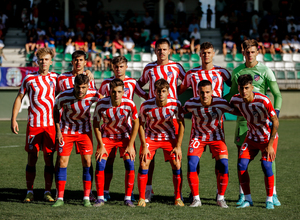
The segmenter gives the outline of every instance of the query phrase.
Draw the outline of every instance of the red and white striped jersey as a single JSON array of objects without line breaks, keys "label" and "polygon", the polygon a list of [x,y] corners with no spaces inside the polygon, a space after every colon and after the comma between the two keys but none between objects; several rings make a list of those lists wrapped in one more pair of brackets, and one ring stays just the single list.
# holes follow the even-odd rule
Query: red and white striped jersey
[{"label": "red and white striped jersey", "polygon": [[184,116],[182,107],[180,101],[172,98],[168,98],[166,106],[162,107],[158,107],[156,103],[156,99],[152,98],[142,103],[139,114],[140,122],[143,125],[146,121],[145,130],[145,138],[149,137],[152,140],[168,140],[175,139],[175,130],[173,118],[178,119],[182,119]]},{"label": "red and white striped jersey", "polygon": [[[59,93],[64,91],[68,89],[70,89],[74,87],[74,81],[76,76],[74,76],[72,71],[68,71],[70,72],[65,72],[59,75],[57,79],[57,86],[58,84],[56,91]],[[93,80],[89,82],[89,88],[91,89],[95,89],[96,91],[96,88],[94,80]]]},{"label": "red and white striped jersey", "polygon": [[94,120],[96,120],[99,124],[102,118],[103,122],[101,129],[102,137],[114,139],[120,139],[129,138],[131,134],[131,127],[129,123],[129,117],[133,120],[137,119],[138,115],[136,107],[133,101],[129,99],[123,98],[120,105],[116,107],[112,106],[111,97],[105,97],[98,101],[94,113]]},{"label": "red and white striped jersey", "polygon": [[[125,79],[123,80],[124,84],[124,93],[123,97],[128,99],[133,100],[134,93],[135,93],[140,97],[147,99],[147,94],[140,86],[135,79],[125,76]],[[110,83],[114,78],[115,80],[115,76],[109,78],[104,80],[101,85],[99,91],[100,94],[104,96],[110,96],[109,92],[110,90]]]},{"label": "red and white striped jersey", "polygon": [[193,117],[192,118],[192,127],[191,134],[190,138],[196,138],[202,141],[212,141],[225,140],[224,132],[222,128],[222,115],[226,112],[232,113],[234,110],[225,99],[213,96],[212,101],[210,106],[203,106],[201,103],[200,97],[196,97],[192,98],[185,103],[184,108],[185,113],[191,112]]},{"label": "red and white striped jersey", "polygon": [[157,65],[157,62],[154,62],[147,64],[143,71],[143,73],[141,77],[138,81],[138,83],[142,86],[149,82],[149,98],[151,98],[155,97],[154,90],[155,90],[154,83],[159,79],[163,78],[168,81],[170,85],[169,92],[169,97],[177,99],[177,92],[178,78],[182,80],[183,80],[185,75],[185,71],[181,65],[182,64],[176,63],[178,62],[169,61],[169,63],[165,65]]},{"label": "red and white striped jersey", "polygon": [[96,90],[92,89],[88,89],[86,96],[82,99],[77,99],[74,95],[74,87],[73,89],[69,89],[59,94],[56,99],[55,106],[58,110],[62,109],[61,114],[60,124],[61,132],[64,134],[80,134],[87,133],[91,131],[90,114],[90,109],[91,105],[99,100],[100,94]]},{"label": "red and white striped jersey", "polygon": [[232,104],[239,109],[241,113],[247,121],[248,132],[247,133],[247,137],[252,140],[256,142],[264,143],[269,141],[271,130],[270,122],[271,122],[270,118],[277,114],[276,113],[273,107],[271,102],[268,97],[262,94],[254,92],[254,99],[251,103],[246,103],[239,94],[233,96],[230,102]]},{"label": "red and white striped jersey", "polygon": [[27,75],[24,79],[21,85],[19,92],[25,95],[27,91],[29,98],[30,102],[30,106],[28,110],[28,122],[31,127],[45,127],[54,125],[53,113],[53,109],[55,101],[55,90],[56,86],[57,74],[53,72],[50,72],[46,75],[41,75],[37,72],[34,72]]},{"label": "red and white striped jersey", "polygon": [[183,81],[182,84],[188,87],[192,86],[194,98],[198,96],[197,92],[198,90],[198,83],[203,80],[208,80],[212,83],[213,95],[219,97],[223,97],[223,86],[224,82],[231,78],[230,72],[225,69],[218,66],[214,66],[211,70],[204,70],[203,71],[202,66],[200,66],[190,70],[187,72]]}]

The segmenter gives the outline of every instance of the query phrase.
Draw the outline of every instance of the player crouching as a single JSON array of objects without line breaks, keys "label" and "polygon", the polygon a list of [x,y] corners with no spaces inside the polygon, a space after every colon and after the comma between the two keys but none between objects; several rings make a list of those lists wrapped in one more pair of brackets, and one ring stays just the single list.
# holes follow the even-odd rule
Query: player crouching
[{"label": "player crouching", "polygon": [[[113,79],[110,83],[110,96],[103,98],[97,103],[94,114],[94,119],[93,123],[95,135],[98,143],[95,155],[97,163],[95,175],[97,194],[97,200],[94,206],[97,207],[104,205],[104,188],[105,176],[104,172],[108,156],[112,150],[119,148],[120,153],[120,157],[123,157],[125,167],[126,171],[125,176],[125,193],[124,204],[130,207],[135,207],[131,200],[131,194],[133,189],[135,176],[134,167],[135,152],[134,143],[138,130],[139,123],[137,111],[136,107],[133,101],[122,97],[124,94],[124,82],[120,79]],[[132,129],[129,123],[129,119],[132,119]],[[104,121],[100,129],[101,118]]]},{"label": "player crouching", "polygon": [[[138,176],[139,198],[138,206],[146,207],[145,198],[146,185],[147,183],[149,165],[154,156],[157,149],[161,148],[164,152],[165,161],[169,161],[173,171],[173,179],[175,199],[175,206],[185,206],[181,198],[181,160],[182,156],[181,147],[184,131],[184,121],[182,107],[178,100],[168,97],[169,93],[169,83],[164,79],[159,79],[154,83],[156,97],[145,101],[141,106],[139,116],[140,123],[139,128],[139,134],[141,143],[140,154],[140,164]],[[173,119],[175,115],[179,125],[178,138],[176,140],[174,123]],[[146,128],[144,131],[144,125],[146,121]]]},{"label": "player crouching", "polygon": [[231,102],[235,107],[239,109],[241,113],[247,121],[248,132],[245,140],[240,150],[238,164],[239,180],[245,195],[245,201],[239,206],[236,208],[243,208],[253,206],[250,190],[250,178],[247,169],[249,164],[261,150],[262,153],[261,164],[265,177],[265,186],[267,195],[266,204],[266,209],[274,209],[273,198],[274,176],[272,169],[272,163],[276,156],[278,137],[277,131],[279,126],[279,122],[271,102],[268,97],[262,94],[254,92],[253,80],[252,76],[249,74],[239,76],[238,81],[238,86],[239,94],[232,97]]},{"label": "player crouching", "polygon": [[224,197],[228,182],[229,177],[228,170],[228,152],[225,140],[224,132],[222,126],[222,117],[225,112],[236,114],[234,110],[225,99],[213,96],[212,83],[207,80],[203,80],[198,83],[198,97],[192,98],[185,103],[184,109],[186,113],[191,112],[192,114],[192,128],[188,152],[188,180],[193,197],[193,201],[190,207],[198,207],[202,205],[200,200],[199,191],[199,181],[197,171],[197,165],[202,154],[205,150],[206,145],[209,146],[212,153],[212,157],[216,159],[217,186],[218,190],[217,201],[217,205],[223,208],[228,208]]},{"label": "player crouching", "polygon": [[[89,89],[89,79],[87,75],[80,74],[75,77],[75,84],[73,89],[66,90],[58,95],[54,108],[54,118],[56,126],[56,136],[58,144],[58,154],[59,166],[56,172],[56,183],[58,194],[57,200],[53,206],[54,207],[62,206],[64,203],[63,199],[64,195],[65,186],[67,178],[67,167],[69,159],[74,142],[80,151],[83,170],[83,181],[84,195],[83,199],[85,207],[92,207],[89,198],[91,187],[92,172],[91,167],[91,157],[93,153],[93,149],[92,132],[90,120],[90,108],[93,103],[97,102],[100,96],[95,89]],[[63,109],[61,119],[59,114],[60,109]]]}]

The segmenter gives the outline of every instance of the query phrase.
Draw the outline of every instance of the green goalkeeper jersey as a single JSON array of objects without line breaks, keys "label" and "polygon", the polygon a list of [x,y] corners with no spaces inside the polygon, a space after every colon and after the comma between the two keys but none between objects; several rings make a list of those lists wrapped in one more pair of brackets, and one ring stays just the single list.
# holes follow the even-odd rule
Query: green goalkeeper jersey
[{"label": "green goalkeeper jersey", "polygon": [[230,91],[225,97],[229,102],[231,98],[234,95],[239,93],[237,80],[240,75],[249,74],[252,76],[253,80],[254,92],[258,92],[263,94],[265,95],[267,91],[268,87],[270,90],[274,97],[274,108],[278,110],[280,110],[281,109],[282,99],[280,91],[274,74],[271,69],[270,69],[262,63],[258,62],[257,65],[251,68],[247,68],[245,64],[246,63],[242,64],[233,70],[231,78],[232,82],[232,85]]}]

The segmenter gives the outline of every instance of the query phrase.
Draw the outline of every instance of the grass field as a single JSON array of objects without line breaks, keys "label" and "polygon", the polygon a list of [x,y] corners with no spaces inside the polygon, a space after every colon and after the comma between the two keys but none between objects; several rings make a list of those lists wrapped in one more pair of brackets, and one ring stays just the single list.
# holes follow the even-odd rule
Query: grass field
[{"label": "grass field", "polygon": [[[209,152],[204,153],[201,159],[200,188],[200,197],[204,206],[197,208],[189,208],[187,202],[185,207],[173,207],[173,198],[172,172],[169,163],[163,162],[163,155],[160,149],[157,154],[155,166],[153,185],[155,195],[152,202],[145,208],[131,208],[123,206],[124,188],[124,165],[121,159],[115,160],[114,173],[110,191],[112,200],[99,208],[83,208],[82,203],[83,190],[82,181],[82,169],[79,155],[72,152],[68,169],[68,176],[65,195],[65,206],[57,208],[52,208],[50,203],[42,201],[44,184],[43,174],[44,164],[41,153],[37,166],[37,174],[34,187],[35,201],[30,204],[22,203],[26,193],[25,168],[27,161],[27,154],[24,150],[26,121],[19,122],[20,131],[18,135],[13,135],[10,131],[10,122],[0,120],[0,219],[41,219],[45,218],[82,219],[201,219],[300,219],[300,201],[297,195],[300,189],[299,167],[300,120],[280,120],[279,133],[280,137],[276,162],[277,168],[277,187],[278,195],[282,205],[272,210],[265,210],[265,198],[266,198],[263,173],[260,165],[259,156],[250,164],[249,169],[254,206],[246,209],[236,209],[235,203],[238,197],[238,184],[236,164],[237,160],[237,150],[233,143],[233,138],[235,122],[225,122],[225,128],[226,140],[229,151],[229,184],[225,196],[230,209],[222,209],[216,205],[215,199],[216,181],[214,170],[214,163]],[[186,129],[182,147],[183,151],[183,196],[188,198],[189,188],[186,176],[187,172],[187,160],[186,156],[191,124],[190,120],[186,120]],[[134,192],[138,199],[137,179]],[[139,141],[137,137],[136,145],[139,150]],[[138,167],[138,158],[135,163],[136,171]],[[52,192],[54,196],[55,188],[54,183]],[[95,183],[93,189],[95,193]]]}]

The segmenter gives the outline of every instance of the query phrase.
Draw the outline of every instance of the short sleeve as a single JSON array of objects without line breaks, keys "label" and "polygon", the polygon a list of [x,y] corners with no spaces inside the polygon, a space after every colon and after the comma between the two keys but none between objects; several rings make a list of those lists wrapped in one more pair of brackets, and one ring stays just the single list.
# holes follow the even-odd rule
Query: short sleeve
[{"label": "short sleeve", "polygon": [[140,108],[139,117],[139,119],[141,123],[145,123],[146,119],[146,116],[144,114],[144,105],[142,104]]},{"label": "short sleeve", "polygon": [[94,115],[93,116],[93,120],[98,122],[99,124],[101,120],[101,115],[100,110],[101,104],[102,103],[98,102],[95,108]]}]

